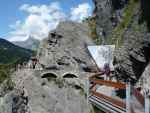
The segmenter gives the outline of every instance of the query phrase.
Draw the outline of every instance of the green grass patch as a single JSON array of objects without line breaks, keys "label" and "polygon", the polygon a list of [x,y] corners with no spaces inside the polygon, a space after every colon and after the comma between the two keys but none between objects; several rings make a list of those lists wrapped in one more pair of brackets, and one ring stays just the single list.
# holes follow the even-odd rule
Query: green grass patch
[{"label": "green grass patch", "polygon": [[13,73],[17,64],[21,63],[21,61],[19,60],[17,60],[13,62],[8,64],[0,64],[0,84],[4,82],[5,80],[10,79],[11,79],[10,74]]},{"label": "green grass patch", "polygon": [[114,44],[114,42],[117,48],[121,46],[123,42],[123,35],[126,30],[128,27],[134,15],[135,11],[136,9],[137,11],[137,6],[139,2],[136,0],[130,0],[129,4],[128,5],[124,11],[123,17],[124,15],[122,22],[116,27],[112,33],[112,38],[107,38],[109,39],[108,42],[110,44]]},{"label": "green grass patch", "polygon": [[93,109],[89,112],[92,113],[105,113],[103,112],[95,106],[93,106]]}]

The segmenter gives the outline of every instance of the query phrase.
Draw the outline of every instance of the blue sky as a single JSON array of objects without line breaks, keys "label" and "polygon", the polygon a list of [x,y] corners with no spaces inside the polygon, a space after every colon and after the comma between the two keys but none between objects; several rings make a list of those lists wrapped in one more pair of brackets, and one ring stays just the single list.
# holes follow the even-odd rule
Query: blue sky
[{"label": "blue sky", "polygon": [[60,21],[64,21],[68,19],[70,20],[79,22],[84,18],[91,15],[93,9],[93,5],[92,0],[1,0],[0,3],[0,16],[1,14],[0,21],[0,37],[7,39],[11,41],[21,40],[25,40],[29,35],[34,35],[32,36],[38,39],[41,39],[46,37],[48,31],[53,29],[57,26]]}]

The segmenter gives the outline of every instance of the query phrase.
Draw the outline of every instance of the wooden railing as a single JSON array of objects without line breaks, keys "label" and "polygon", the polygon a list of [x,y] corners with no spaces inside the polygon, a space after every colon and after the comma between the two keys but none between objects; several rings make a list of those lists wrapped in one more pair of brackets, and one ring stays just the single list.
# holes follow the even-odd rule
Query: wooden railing
[{"label": "wooden railing", "polygon": [[[97,83],[99,85],[104,85],[109,87],[113,87],[119,89],[126,89],[126,84],[124,83],[118,82],[114,82],[109,80],[105,80],[95,79],[93,76],[89,78],[90,83],[92,84],[90,88],[90,93],[95,96],[99,98],[107,101],[113,105],[113,106],[118,107],[122,109],[126,109],[126,104],[123,100],[110,97],[111,96],[108,96],[96,91],[96,87]],[[139,91],[138,93],[135,89],[134,94],[137,95],[135,96],[139,98],[138,100],[143,103],[144,102],[142,97],[139,93]],[[131,106],[131,113],[135,113],[133,108]]]},{"label": "wooden railing", "polygon": [[109,80],[108,81],[104,80],[92,80],[91,78],[90,82],[97,84],[102,85],[113,87],[120,89],[126,89],[126,85],[122,83],[119,82],[115,83],[117,82],[113,82]]},{"label": "wooden railing", "polygon": [[99,80],[91,78],[90,77],[90,81],[92,84],[91,88],[90,86],[90,90],[92,94],[93,95],[94,95],[100,98],[104,99],[109,102],[113,104],[114,106],[125,109],[126,107],[126,106],[125,102],[121,101],[121,100],[110,97],[103,94],[99,92],[96,92],[95,87],[98,83],[98,85],[103,85],[111,87],[114,87],[120,89],[125,89],[126,87],[126,85],[122,83],[118,82],[118,83],[110,81],[103,80]]},{"label": "wooden railing", "polygon": [[100,76],[104,74],[104,72],[98,72],[94,74],[92,74],[89,78],[90,80],[97,77],[98,76]]},{"label": "wooden railing", "polygon": [[97,91],[92,91],[92,94],[107,101],[111,103],[116,107],[123,108],[124,108],[125,110],[126,106],[125,102],[112,98],[101,93],[95,92]]}]

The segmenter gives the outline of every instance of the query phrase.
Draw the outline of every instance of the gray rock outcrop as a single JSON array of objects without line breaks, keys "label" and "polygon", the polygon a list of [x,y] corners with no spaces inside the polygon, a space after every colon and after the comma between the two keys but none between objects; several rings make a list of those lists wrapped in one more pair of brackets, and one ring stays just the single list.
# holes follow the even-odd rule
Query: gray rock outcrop
[{"label": "gray rock outcrop", "polygon": [[136,84],[138,88],[139,87],[142,87],[144,89],[142,91],[144,92],[146,90],[150,90],[150,86],[149,88],[150,84],[150,81],[149,83],[150,79],[150,64],[148,64],[148,65],[145,69],[142,75]]},{"label": "gray rock outcrop", "polygon": [[[123,12],[129,0],[93,0],[93,1],[95,5],[94,13],[96,17],[96,24],[97,28],[96,26],[97,34],[102,38],[104,38],[103,44],[107,44],[108,36],[112,35],[112,32],[115,27],[122,21],[123,16]],[[111,38],[110,36],[109,38]]]},{"label": "gray rock outcrop", "polygon": [[139,1],[139,4],[135,11],[130,23],[128,27],[125,31],[123,35],[123,44],[121,48],[120,46],[120,49],[116,51],[116,59],[118,59],[118,61],[117,61],[119,65],[116,69],[118,73],[118,76],[120,76],[120,78],[125,80],[129,79],[133,82],[131,83],[135,83],[139,80],[148,64],[149,64],[150,58],[150,40],[150,36],[147,25],[146,26],[146,21],[143,23],[139,24],[139,21],[141,21],[141,15],[139,14],[141,7],[140,8],[141,4]]},{"label": "gray rock outcrop", "polygon": [[0,113],[86,113],[90,112],[90,108],[87,104],[86,95],[85,89],[86,89],[85,85],[87,76],[94,70],[94,64],[91,57],[88,54],[86,46],[90,44],[93,44],[92,40],[88,36],[88,26],[77,23],[71,22],[63,22],[57,27],[55,31],[51,32],[48,37],[42,41],[37,55],[39,62],[39,66],[41,64],[42,70],[37,68],[35,69],[30,69],[24,68],[19,70],[12,74],[12,80],[15,85],[13,90],[8,92],[0,96]]},{"label": "gray rock outcrop", "polygon": [[79,23],[69,22],[63,22],[59,24],[56,30],[50,33],[49,34],[48,38],[44,39],[39,49],[38,56],[40,64],[42,64],[45,68],[49,69],[64,70],[72,71],[73,70],[79,70],[83,72],[89,72],[93,70],[93,67],[95,67],[94,63],[88,52],[87,47],[88,45],[92,45],[94,44],[87,34],[89,34],[89,30],[87,25],[83,25]]},{"label": "gray rock outcrop", "polygon": [[[104,1],[98,0],[94,0],[96,4],[96,8],[95,10],[96,14],[97,28],[98,35],[100,31],[99,29],[103,28],[104,31],[106,35],[105,38],[105,44],[109,44],[110,42],[106,39],[109,38],[117,38],[114,40],[122,40],[122,43],[118,43],[120,44],[119,48],[117,42],[117,48],[115,54],[115,62],[114,62],[116,69],[116,74],[120,80],[126,81],[127,80],[131,80],[133,84],[134,83],[137,82],[142,75],[142,74],[149,63],[150,53],[149,54],[150,49],[150,45],[149,25],[149,18],[150,16],[148,12],[150,4],[148,0],[144,1],[140,1],[128,0],[102,0]],[[114,33],[113,29],[117,29],[116,33],[115,31]],[[116,42],[111,42],[112,44],[116,44]],[[115,26],[113,26],[114,22],[116,22]],[[131,11],[132,8],[132,15],[131,13],[129,14]],[[120,34],[118,37],[118,33]],[[104,24],[105,26],[102,25]],[[112,35],[110,34],[113,33]]]}]

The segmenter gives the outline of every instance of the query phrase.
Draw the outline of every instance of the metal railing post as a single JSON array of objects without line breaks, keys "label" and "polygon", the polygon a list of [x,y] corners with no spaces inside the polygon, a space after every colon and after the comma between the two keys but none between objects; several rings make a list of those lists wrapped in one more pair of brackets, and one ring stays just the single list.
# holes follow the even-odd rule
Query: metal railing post
[{"label": "metal railing post", "polygon": [[131,113],[130,101],[131,91],[131,87],[130,82],[127,82],[126,87],[126,113]]},{"label": "metal railing post", "polygon": [[89,84],[90,86],[89,82],[89,78],[87,78],[86,81],[86,88],[87,100],[87,106],[89,102],[88,100],[89,96],[89,86],[90,88]]}]

